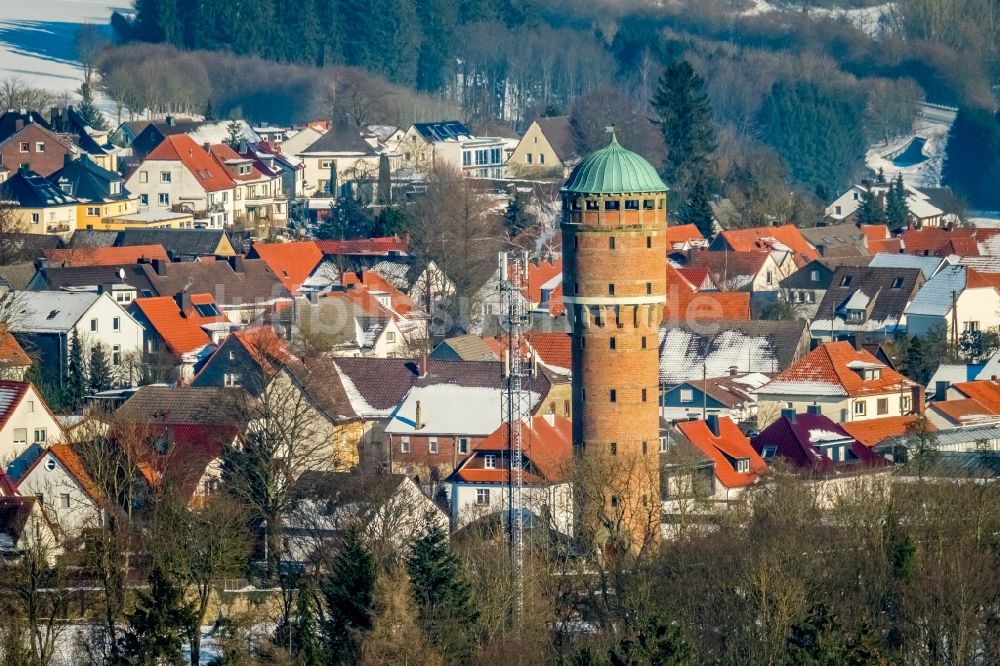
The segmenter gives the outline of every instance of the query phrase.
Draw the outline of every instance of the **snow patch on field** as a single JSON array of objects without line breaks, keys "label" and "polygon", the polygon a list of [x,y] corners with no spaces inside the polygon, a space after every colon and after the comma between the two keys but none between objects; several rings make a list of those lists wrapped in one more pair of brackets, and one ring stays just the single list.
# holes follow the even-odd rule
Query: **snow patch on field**
[{"label": "snow patch on field", "polygon": [[90,23],[107,28],[112,14],[116,9],[123,12],[131,12],[128,0],[113,2],[106,0],[32,0],[28,1],[2,0],[0,4],[0,79],[15,77],[29,84],[59,93],[71,93],[79,87],[82,76],[80,65],[74,51],[74,39],[81,26]]},{"label": "snow patch on field", "polygon": [[827,8],[798,6],[793,4],[783,5],[778,5],[766,0],[754,0],[751,7],[741,13],[742,16],[753,16],[781,12],[807,13],[813,16],[847,20],[864,33],[875,36],[888,31],[894,9],[894,2],[889,2],[864,8]]}]

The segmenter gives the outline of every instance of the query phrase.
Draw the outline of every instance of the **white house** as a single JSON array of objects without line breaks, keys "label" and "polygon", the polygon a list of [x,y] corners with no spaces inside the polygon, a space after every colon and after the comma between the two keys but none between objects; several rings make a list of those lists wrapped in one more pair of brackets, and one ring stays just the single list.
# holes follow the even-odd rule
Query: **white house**
[{"label": "white house", "polygon": [[143,344],[143,326],[106,291],[22,291],[12,292],[6,297],[10,300],[6,305],[13,313],[10,329],[21,342],[28,341],[39,353],[44,378],[55,386],[63,386],[68,356],[74,332],[84,347],[84,361],[89,359],[89,351],[95,345],[104,345],[114,378],[120,384],[134,386],[139,380],[139,372],[135,362],[141,353]]},{"label": "white house", "polygon": [[907,331],[908,335],[924,336],[935,328],[942,328],[950,340],[966,332],[985,331],[1000,326],[1000,295],[994,285],[995,280],[966,266],[950,266],[943,269],[924,284],[905,310]]},{"label": "white house", "polygon": [[355,128],[343,125],[334,125],[330,130],[321,136],[314,143],[294,154],[304,164],[305,189],[317,195],[327,194],[335,197],[353,191],[359,181],[373,181],[377,178],[379,157],[369,144],[363,140],[359,131]]},{"label": "white house", "polygon": [[17,481],[17,489],[21,495],[39,497],[47,512],[52,516],[60,531],[71,535],[83,529],[98,526],[102,518],[102,495],[79,456],[70,444],[57,444],[44,449]]},{"label": "white house", "polygon": [[[855,222],[866,193],[870,192],[884,203],[892,183],[873,183],[867,184],[853,185],[850,189],[840,196],[827,207],[825,212],[827,221],[834,223]],[[930,202],[930,197],[916,188],[904,184],[907,205],[912,223],[918,228],[925,226],[939,227],[948,222],[950,217]]]},{"label": "white house", "polygon": [[507,143],[505,139],[498,137],[477,137],[460,121],[443,121],[432,123],[415,123],[407,130],[399,144],[397,151],[402,152],[402,166],[413,171],[429,171],[439,166],[446,166],[461,172],[467,176],[487,178],[503,178]]},{"label": "white house", "polygon": [[38,454],[40,448],[44,448],[49,442],[60,442],[63,437],[63,429],[36,388],[30,382],[16,381],[0,381],[0,446],[0,462],[11,478],[18,478]]},{"label": "white house", "polygon": [[234,222],[234,205],[236,184],[223,164],[219,162],[202,146],[185,134],[176,134],[165,138],[126,180],[126,188],[140,197],[140,211],[182,210],[195,214],[196,226],[218,228]]}]

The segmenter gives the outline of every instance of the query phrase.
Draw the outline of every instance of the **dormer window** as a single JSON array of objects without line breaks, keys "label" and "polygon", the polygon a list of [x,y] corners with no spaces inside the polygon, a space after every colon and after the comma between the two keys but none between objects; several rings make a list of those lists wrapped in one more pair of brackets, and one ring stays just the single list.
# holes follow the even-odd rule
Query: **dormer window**
[{"label": "dormer window", "polygon": [[852,280],[852,276],[848,275],[846,275],[842,277],[842,278],[840,286],[843,287],[847,287],[851,285]]},{"label": "dormer window", "polygon": [[894,289],[901,289],[903,284],[903,278],[901,277],[897,277],[893,280],[891,288]]},{"label": "dormer window", "polygon": [[750,466],[748,458],[740,458],[736,460],[736,471],[741,473],[745,473],[750,471]]}]

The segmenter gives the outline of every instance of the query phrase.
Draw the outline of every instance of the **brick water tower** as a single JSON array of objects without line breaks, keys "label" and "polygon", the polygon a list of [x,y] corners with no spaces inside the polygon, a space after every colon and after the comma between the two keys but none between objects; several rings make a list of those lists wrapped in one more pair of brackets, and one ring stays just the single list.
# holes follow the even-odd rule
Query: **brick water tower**
[{"label": "brick water tower", "polygon": [[589,533],[598,548],[623,547],[636,551],[657,538],[660,523],[658,386],[659,382],[658,334],[666,299],[666,186],[648,160],[620,146],[612,131],[609,145],[589,155],[576,167],[562,189],[563,297],[572,333],[572,386],[573,442],[577,457],[576,496],[582,535]]}]

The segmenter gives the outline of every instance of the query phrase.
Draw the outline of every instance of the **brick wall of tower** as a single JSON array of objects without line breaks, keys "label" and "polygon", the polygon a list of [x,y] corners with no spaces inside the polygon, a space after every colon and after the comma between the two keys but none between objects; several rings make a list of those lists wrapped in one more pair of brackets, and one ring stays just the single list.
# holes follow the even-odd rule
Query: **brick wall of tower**
[{"label": "brick wall of tower", "polygon": [[[599,460],[611,470],[627,470],[630,498],[615,498],[626,506],[623,524],[635,536],[648,532],[658,504],[658,448],[659,422],[657,401],[659,369],[658,337],[666,291],[665,194],[653,194],[608,198],[618,201],[618,210],[606,210],[605,198],[583,197],[564,201],[563,239],[564,289],[572,332],[573,386],[573,442],[590,461]],[[640,210],[625,210],[626,201],[638,201]],[[605,511],[612,511],[607,496]]]}]

